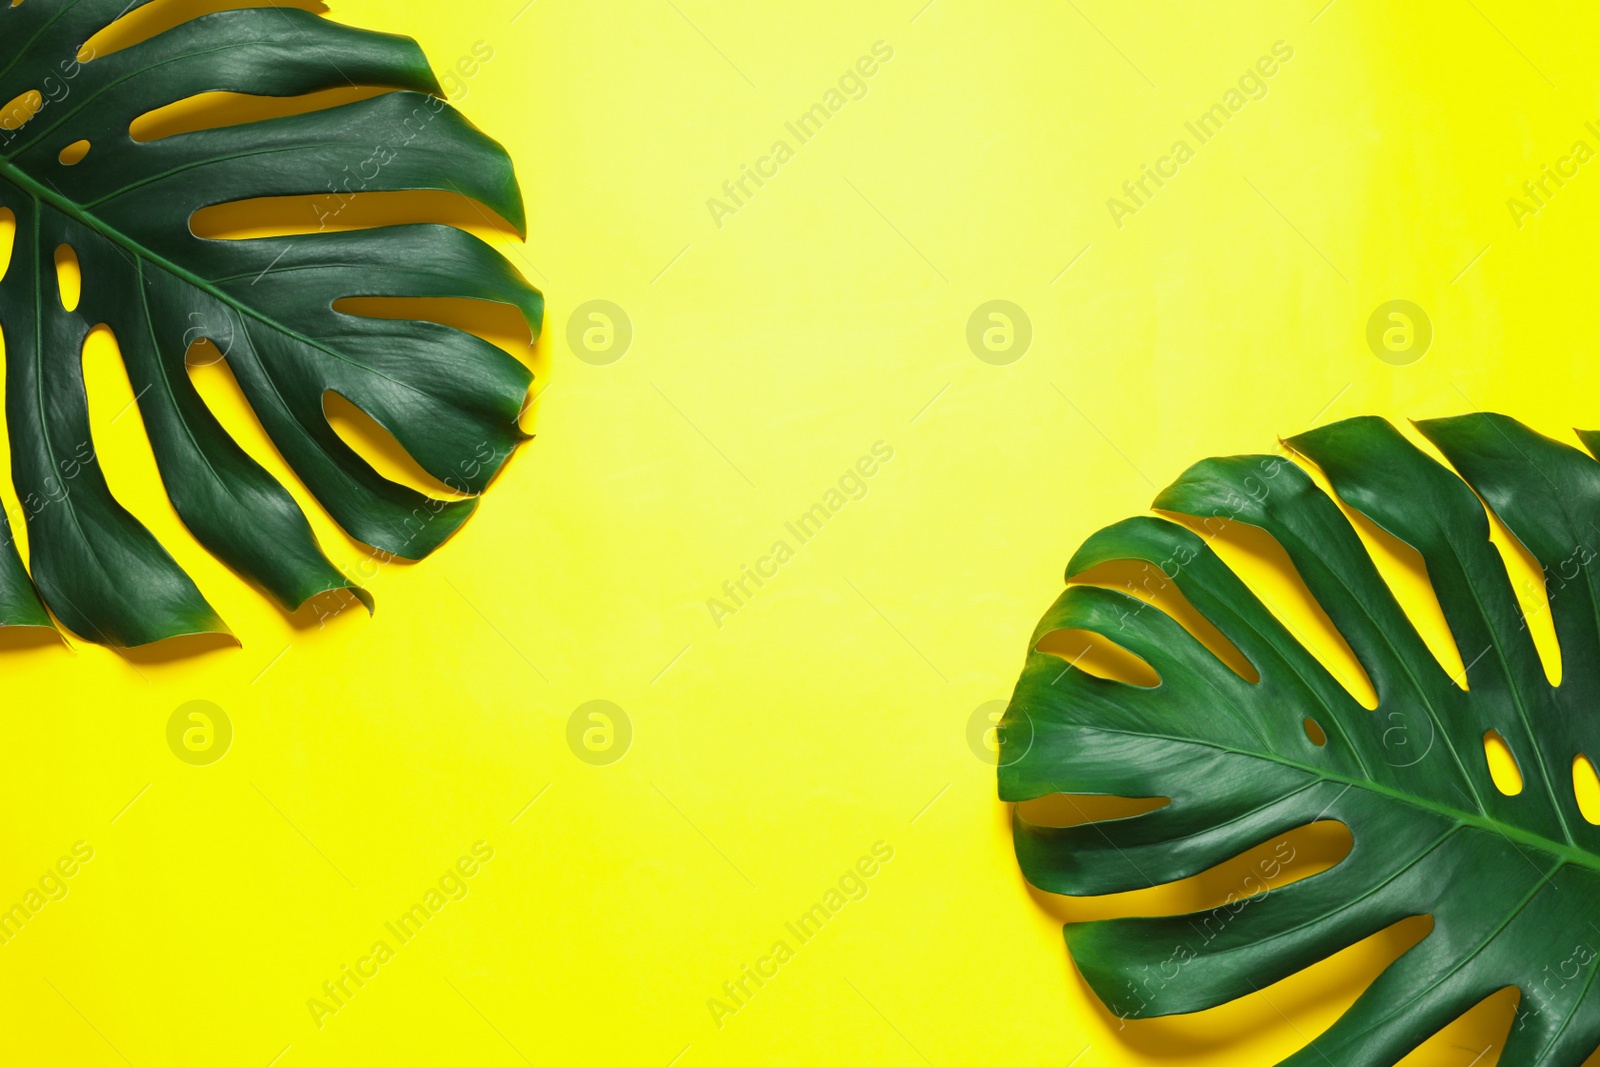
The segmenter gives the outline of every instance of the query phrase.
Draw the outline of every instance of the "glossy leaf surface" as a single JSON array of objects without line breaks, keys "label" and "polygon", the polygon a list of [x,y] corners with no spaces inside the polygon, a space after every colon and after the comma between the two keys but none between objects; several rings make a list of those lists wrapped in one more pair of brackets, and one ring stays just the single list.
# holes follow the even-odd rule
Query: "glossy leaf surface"
[{"label": "glossy leaf surface", "polygon": [[[1522,998],[1500,1063],[1577,1066],[1600,1044],[1600,830],[1581,811],[1573,776],[1576,757],[1600,758],[1600,463],[1501,415],[1477,414],[1418,424],[1460,477],[1378,418],[1358,418],[1315,430],[1287,443],[1325,476],[1341,501],[1419,553],[1466,672],[1454,679],[1430,651],[1340,508],[1295,461],[1278,455],[1210,459],[1191,468],[1155,500],[1156,511],[1258,526],[1276,540],[1368,676],[1379,703],[1364,707],[1191,528],[1156,516],[1132,518],[1095,533],[1070,561],[1068,587],[1041,622],[1032,644],[1061,629],[1092,631],[1145,660],[1160,677],[1149,689],[1071,669],[1061,656],[1032,650],[1002,726],[1000,792],[1010,802],[1063,793],[1171,799],[1143,815],[1060,828],[1015,819],[1015,850],[1028,880],[1048,892],[1087,895],[1132,891],[1192,876],[1297,828],[1328,819],[1347,825],[1354,845],[1333,868],[1200,914],[1070,923],[1065,941],[1081,973],[1110,1010],[1129,1019],[1199,1011],[1251,994],[1410,916],[1431,915],[1432,931],[1389,966],[1334,1025],[1285,1063],[1388,1066],[1490,994],[1514,985]],[[1172,616],[1121,590],[1069,581],[1103,563],[1132,560],[1158,571],[1243,654],[1259,681],[1232,669]],[[1562,664],[1559,687],[1549,682],[1491,531],[1486,505],[1543,567]],[[1523,784],[1514,796],[1496,786],[1486,752],[1491,731],[1507,745]]]},{"label": "glossy leaf surface", "polygon": [[[491,479],[526,436],[517,424],[532,377],[520,361],[472,334],[431,322],[363,317],[334,309],[341,298],[456,298],[514,305],[537,336],[543,300],[488,244],[454,226],[401,225],[239,240],[202,239],[190,227],[195,212],[213,205],[271,197],[315,196],[307,216],[325,220],[357,193],[433,191],[470,197],[522,231],[523,207],[509,156],[446,103],[420,49],[407,39],[355,29],[291,8],[240,9],[204,15],[119,50],[93,55],[89,39],[147,4],[124,0],[30,0],[0,8],[0,100],[15,102],[0,122],[0,217],[14,221],[16,239],[0,287],[13,482],[30,545],[26,571],[7,523],[0,555],[0,625],[51,626],[44,605],[74,632],[107,645],[128,646],[227,628],[165,548],[111,495],[91,436],[82,362],[84,340],[98,324],[114,333],[168,495],[183,522],[203,546],[290,611],[320,593],[346,588],[371,606],[371,599],[329,563],[293,496],[225,432],[191,382],[186,359],[198,340],[215,345],[281,457],[345,531],[381,552],[414,560],[426,556],[458,529]],[[292,98],[355,85],[388,91],[340,106],[139,141],[129,130],[139,117],[203,93]],[[334,431],[324,409],[330,392],[353,403],[391,433],[424,470],[465,497],[439,500],[384,478]],[[55,260],[65,246],[81,265],[81,298],[61,292]]]}]

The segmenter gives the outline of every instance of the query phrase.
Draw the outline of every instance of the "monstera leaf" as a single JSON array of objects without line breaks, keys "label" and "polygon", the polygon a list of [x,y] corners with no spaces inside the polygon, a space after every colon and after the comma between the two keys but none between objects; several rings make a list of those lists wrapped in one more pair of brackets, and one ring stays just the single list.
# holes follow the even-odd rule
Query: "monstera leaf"
[{"label": "monstera leaf", "polygon": [[[285,462],[347,533],[382,552],[413,559],[425,556],[456,531],[524,435],[516,423],[532,378],[520,362],[473,335],[434,323],[361,317],[334,309],[342,297],[462,298],[514,305],[537,334],[543,301],[487,244],[455,227],[412,225],[245,240],[204,240],[191,231],[191,216],[207,206],[266,197],[320,195],[306,213],[324,220],[359,192],[431,190],[465,195],[522,230],[523,208],[509,157],[447,104],[423,54],[411,40],[348,28],[301,10],[267,7],[207,14],[110,54],[94,55],[85,42],[145,3],[125,0],[25,0],[0,7],[0,101],[14,101],[0,134],[0,212],[16,227],[12,254],[0,284],[0,324],[6,345],[6,406],[15,486],[30,543],[31,582],[7,527],[0,555],[0,625],[51,626],[45,606],[79,635],[114,646],[134,646],[178,635],[227,630],[192,581],[107,488],[90,434],[80,350],[90,330],[103,323],[115,334],[170,499],[182,520],[206,548],[290,610],[328,590],[345,589],[372,603],[326,559],[293,497],[226,434],[189,381],[185,354],[197,339],[213,341]],[[136,118],[211,91],[288,98],[352,85],[388,90],[341,106],[140,142],[129,131]],[[427,472],[468,496],[446,502],[383,478],[332,430],[323,405],[333,391],[384,426]],[[57,281],[56,256],[63,245],[75,252],[83,276],[81,302],[68,311]]]},{"label": "monstera leaf", "polygon": [[[1375,711],[1357,702],[1190,528],[1153,516],[1129,519],[1094,534],[1069,563],[1068,579],[1109,561],[1139,561],[1163,573],[1248,661],[1259,681],[1229,667],[1172,616],[1113,588],[1072,584],[1044,617],[1033,643],[1062,628],[1093,632],[1143,659],[1160,678],[1148,688],[1068,669],[1060,656],[1033,650],[1002,725],[1000,795],[1014,802],[1060,792],[1170,799],[1147,813],[1063,828],[1015,822],[1015,850],[1028,880],[1047,892],[1082,895],[1124,892],[1191,876],[1279,835],[1322,819],[1344,823],[1354,840],[1349,854],[1331,869],[1205,913],[1068,924],[1065,941],[1081,973],[1110,1011],[1131,1019],[1197,1011],[1252,993],[1411,915],[1432,915],[1432,931],[1392,963],[1337,1022],[1286,1064],[1389,1065],[1496,990],[1521,989],[1502,1064],[1579,1065],[1600,1042],[1600,826],[1586,820],[1575,794],[1574,772],[1600,751],[1600,463],[1501,415],[1478,414],[1418,424],[1460,475],[1456,476],[1379,418],[1350,419],[1288,442],[1319,468],[1344,503],[1419,553],[1466,670],[1462,685],[1443,669],[1399,605],[1341,510],[1294,461],[1273,455],[1212,459],[1194,466],[1155,500],[1156,511],[1245,522],[1274,537],[1366,671],[1379,700]],[[1562,666],[1560,686],[1549,685],[1491,533],[1485,504],[1544,567]],[[1516,796],[1497,789],[1485,753],[1490,730],[1507,743],[1525,784]]]}]

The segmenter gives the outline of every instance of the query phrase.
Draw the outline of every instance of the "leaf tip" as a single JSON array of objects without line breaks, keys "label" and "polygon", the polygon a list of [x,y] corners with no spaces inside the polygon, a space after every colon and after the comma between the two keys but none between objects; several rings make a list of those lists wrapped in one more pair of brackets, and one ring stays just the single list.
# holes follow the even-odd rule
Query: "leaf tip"
[{"label": "leaf tip", "polygon": [[349,583],[344,588],[368,610],[369,618],[375,615],[375,599],[371,593],[364,588],[353,583]]}]

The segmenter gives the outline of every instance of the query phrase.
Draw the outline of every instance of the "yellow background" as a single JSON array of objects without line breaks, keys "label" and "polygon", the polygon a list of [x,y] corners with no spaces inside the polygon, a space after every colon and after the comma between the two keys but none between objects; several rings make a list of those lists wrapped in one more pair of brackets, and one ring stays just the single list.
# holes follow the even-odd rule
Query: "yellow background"
[{"label": "yellow background", "polygon": [[[1600,424],[1600,374],[1591,358],[1600,163],[1591,163],[1519,230],[1506,200],[1600,121],[1600,20],[1577,4],[1535,9],[1508,0],[1216,2],[825,0],[803,6],[704,1],[336,0],[333,18],[418,37],[440,71],[484,41],[495,55],[453,98],[516,159],[529,209],[530,242],[506,250],[549,300],[536,438],[460,535],[426,563],[380,569],[377,613],[288,619],[197,547],[161,494],[125,375],[90,352],[95,439],[117,495],[162,538],[234,628],[244,647],[121,655],[78,641],[5,651],[0,903],[10,904],[80,839],[96,856],[0,954],[0,1046],[8,1063],[260,1065],[585,1063],[1269,1064],[1327,1026],[1401,943],[1383,936],[1248,1000],[1200,1016],[1118,1027],[1073,972],[1058,931],[1062,920],[1194,905],[1223,881],[1091,902],[1049,900],[1025,888],[1010,852],[1009,815],[967,737],[974,710],[1009,693],[1030,632],[1074,547],[1205,455],[1272,450],[1279,435],[1361,412],[1423,417],[1493,407],[1551,433]],[[319,1030],[306,1005],[480,839],[496,850],[471,885]],[[896,452],[854,501],[720,629],[705,606],[879,440]],[[1280,40],[1295,57],[1120,230],[1106,204]],[[879,840],[895,858],[720,1029],[706,1006]],[[706,205],[880,40],[895,57],[720,229]],[[1364,340],[1368,315],[1392,298],[1419,303],[1436,330],[1431,351],[1409,367],[1379,361]],[[636,331],[630,352],[609,367],[579,361],[565,339],[573,309],[596,298],[624,307]],[[191,699],[223,707],[237,734],[220,763],[193,768],[166,747],[168,717]],[[635,736],[620,763],[590,767],[567,747],[568,716],[596,698],[625,708]],[[1033,347],[1009,367],[980,362],[966,344],[967,317],[994,298],[1027,310]],[[1414,1063],[1490,1064],[1503,1001],[1437,1037]],[[331,557],[357,574],[365,553],[309,507]],[[236,400],[228,422],[272,471],[284,470]]]}]

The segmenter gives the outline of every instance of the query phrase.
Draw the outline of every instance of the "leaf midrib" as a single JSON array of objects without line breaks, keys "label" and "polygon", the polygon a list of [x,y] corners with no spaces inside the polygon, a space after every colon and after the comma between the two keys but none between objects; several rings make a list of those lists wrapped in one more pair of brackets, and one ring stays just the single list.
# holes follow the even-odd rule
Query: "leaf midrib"
[{"label": "leaf midrib", "polygon": [[239,313],[333,358],[379,376],[401,388],[414,392],[422,391],[375,368],[359,363],[267,315],[242,303],[213,284],[146,247],[66,197],[33,178],[9,160],[0,159],[0,175],[37,200],[46,203],[97,234],[198,289]]},{"label": "leaf midrib", "polygon": [[1364,789],[1388,799],[1452,819],[1459,825],[1498,832],[1514,842],[1519,841],[1565,861],[1600,872],[1600,857],[1577,847],[1569,846],[1484,815],[1477,815],[1386,786],[1370,779],[1357,778],[1331,771],[1272,753],[1255,752],[1215,742],[1146,731],[1137,732],[1079,724],[1070,724],[1076,729],[1128,737],[1164,740],[1175,744],[1201,746],[1302,771],[1318,779]]}]

